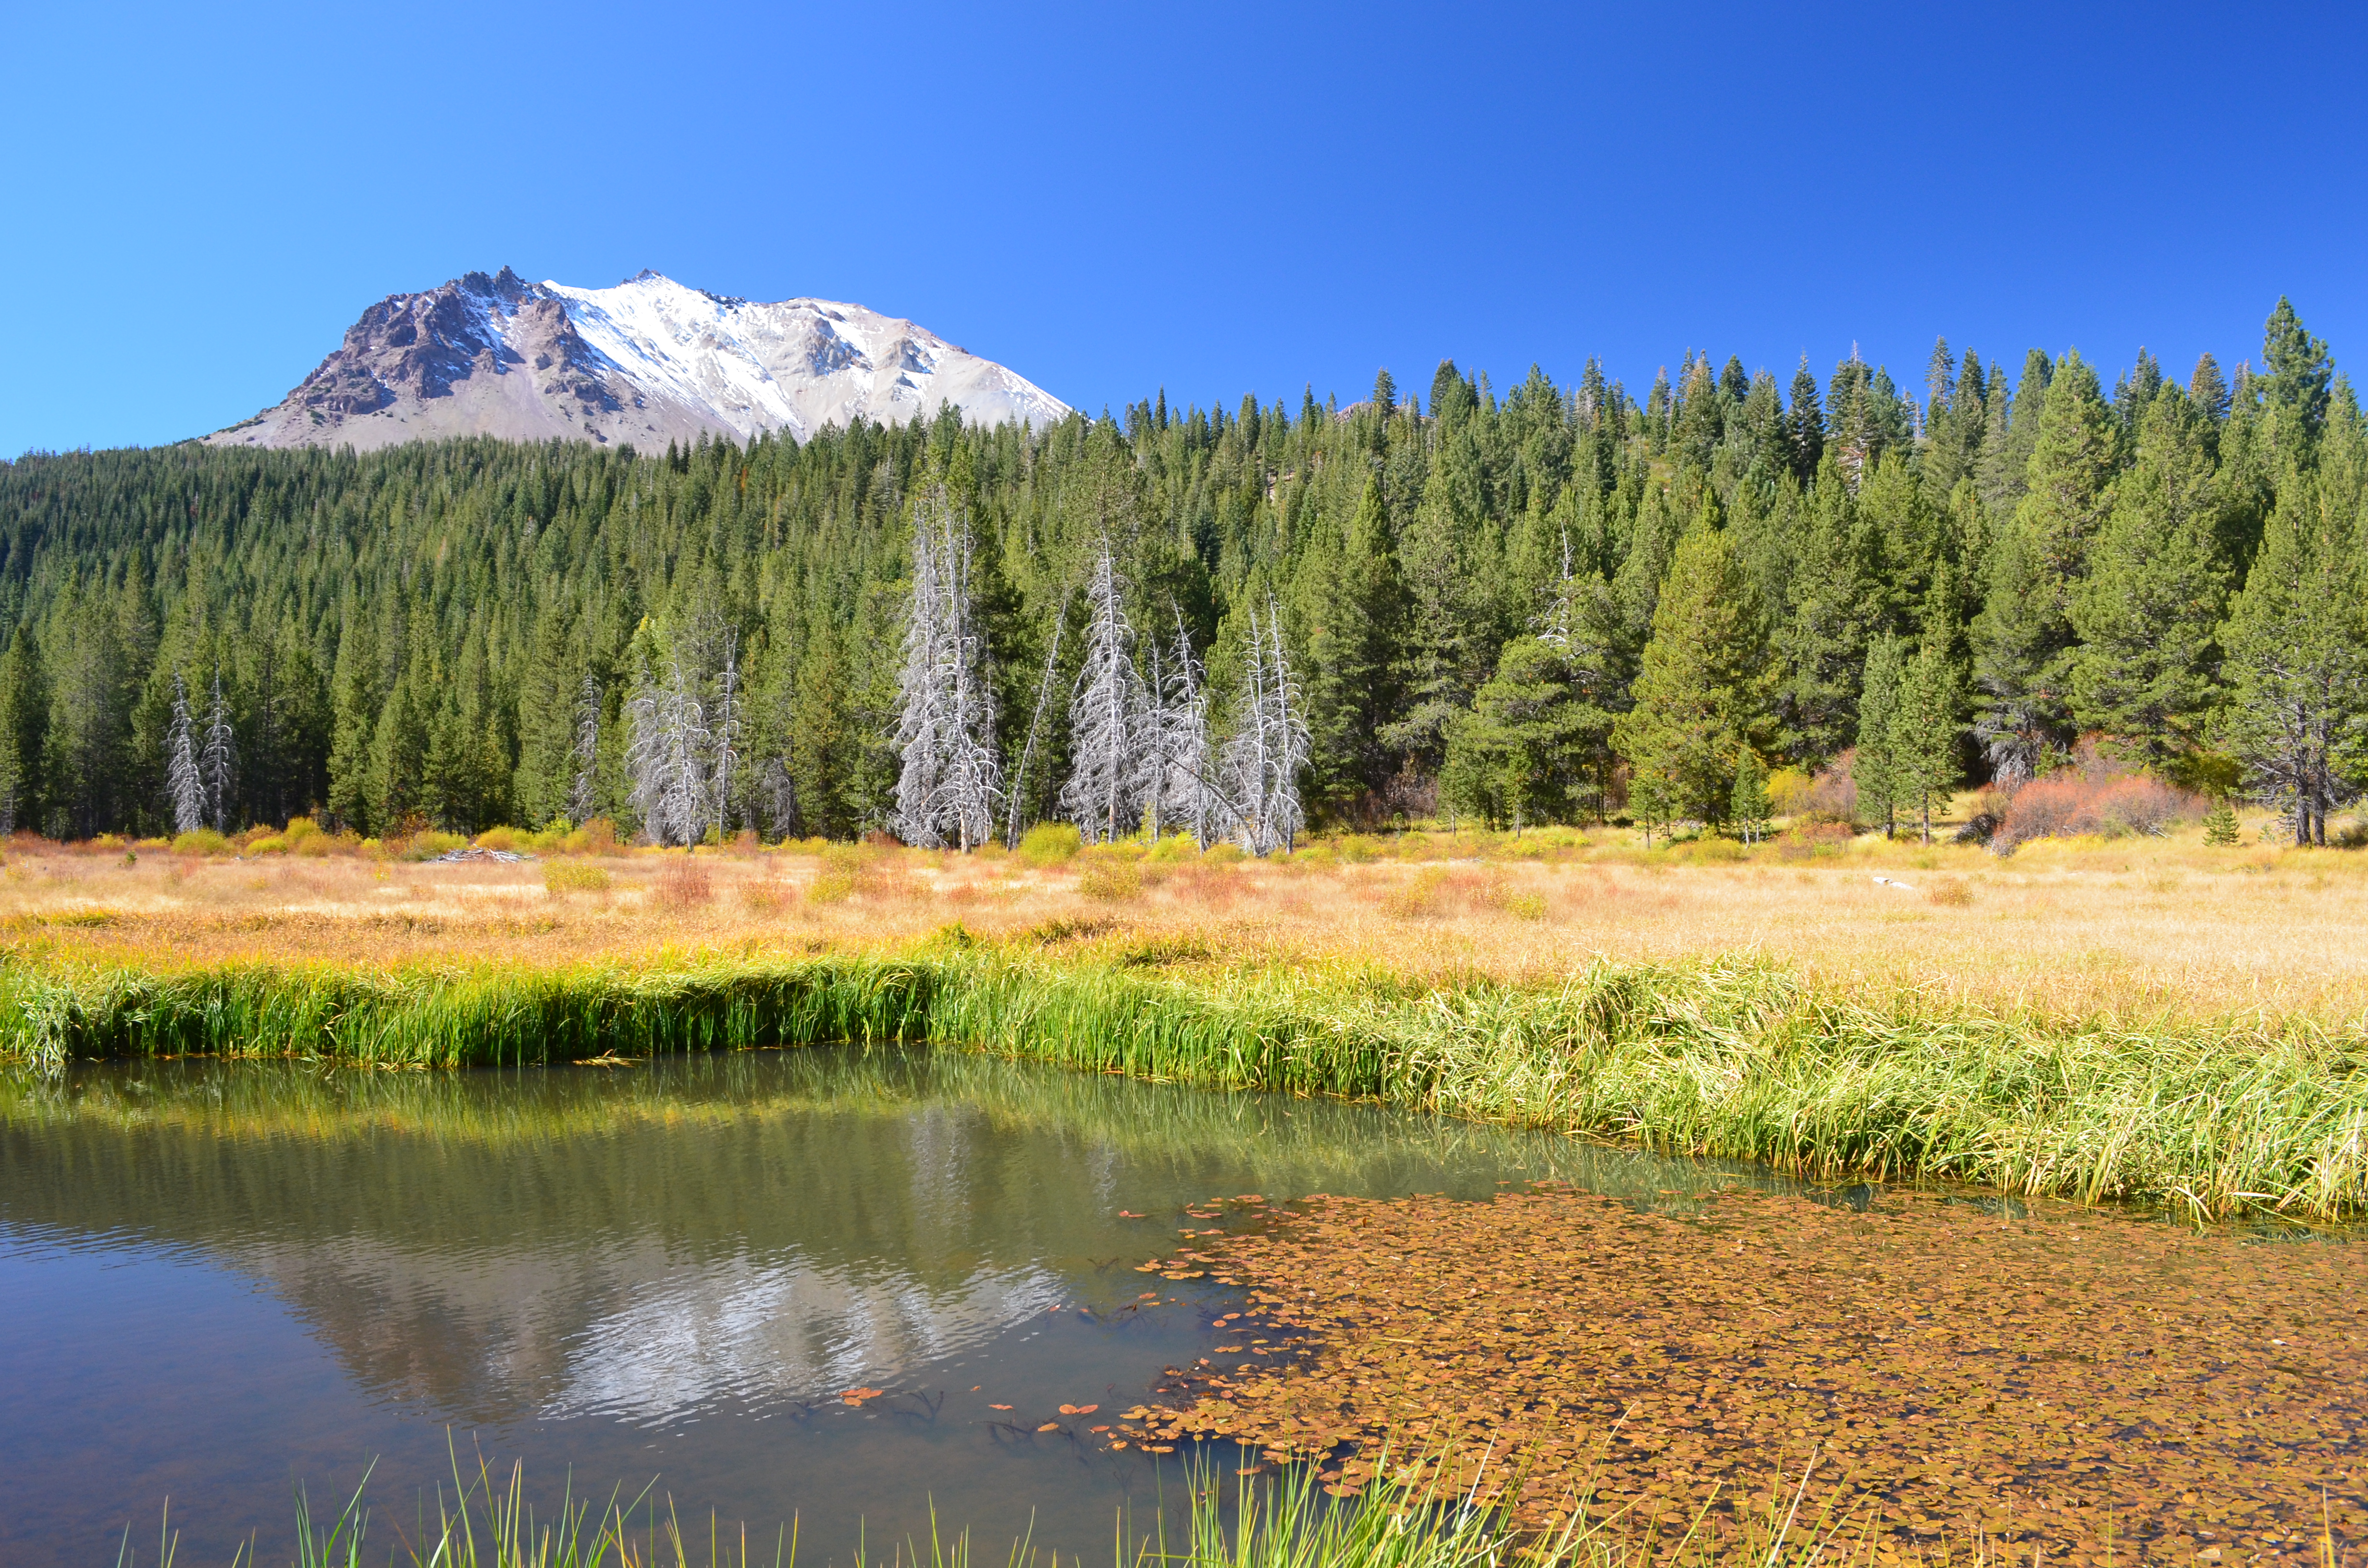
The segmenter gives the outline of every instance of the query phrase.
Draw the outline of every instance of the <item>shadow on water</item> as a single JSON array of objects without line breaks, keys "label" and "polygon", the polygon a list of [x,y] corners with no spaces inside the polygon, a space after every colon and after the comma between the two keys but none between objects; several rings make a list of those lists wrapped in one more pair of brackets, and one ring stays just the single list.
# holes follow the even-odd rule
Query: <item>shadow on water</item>
[{"label": "shadow on water", "polygon": [[1030,1528],[1040,1546],[1106,1551],[1112,1511],[1155,1495],[1151,1465],[1093,1430],[1144,1395],[1162,1366],[1205,1353],[1229,1291],[1136,1273],[1205,1199],[1249,1193],[1486,1196],[1508,1185],[1548,1179],[1677,1210],[1708,1189],[1795,1185],[1759,1166],[1689,1161],[1357,1105],[1187,1089],[945,1053],[838,1049],[691,1057],[640,1065],[426,1074],[192,1061],[80,1066],[62,1081],[0,1085],[0,1381],[21,1417],[0,1429],[0,1556],[82,1557],[170,1495],[190,1562],[227,1556],[235,1540],[285,1536],[290,1477],[331,1490],[379,1458],[372,1490],[393,1517],[448,1469],[446,1439],[526,1462],[530,1483],[657,1483],[686,1511],[765,1523],[800,1515],[804,1539],[826,1548],[922,1527],[929,1504],[993,1541]]}]

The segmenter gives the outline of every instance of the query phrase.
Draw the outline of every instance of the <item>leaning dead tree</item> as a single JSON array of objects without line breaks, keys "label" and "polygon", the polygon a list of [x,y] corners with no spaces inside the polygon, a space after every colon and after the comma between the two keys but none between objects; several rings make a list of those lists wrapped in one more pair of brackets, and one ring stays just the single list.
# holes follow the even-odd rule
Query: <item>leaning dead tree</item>
[{"label": "leaning dead tree", "polygon": [[1282,642],[1280,614],[1270,599],[1263,623],[1253,608],[1245,650],[1244,687],[1238,701],[1233,729],[1223,749],[1219,781],[1237,839],[1245,849],[1257,856],[1292,847],[1305,824],[1297,779],[1308,758],[1310,736],[1304,714],[1304,698],[1291,669]]},{"label": "leaning dead tree", "polygon": [[1142,799],[1154,724],[1151,700],[1133,658],[1133,632],[1126,618],[1110,550],[1105,541],[1087,589],[1089,617],[1086,654],[1070,706],[1072,771],[1059,796],[1060,810],[1088,842],[1112,842],[1135,831],[1142,819]]},{"label": "leaning dead tree", "polygon": [[895,740],[901,763],[893,825],[905,842],[926,847],[953,846],[966,851],[987,841],[1003,789],[995,740],[996,711],[988,679],[985,639],[975,614],[972,579],[973,547],[967,520],[939,486],[916,503],[914,516],[914,581],[906,628]]}]

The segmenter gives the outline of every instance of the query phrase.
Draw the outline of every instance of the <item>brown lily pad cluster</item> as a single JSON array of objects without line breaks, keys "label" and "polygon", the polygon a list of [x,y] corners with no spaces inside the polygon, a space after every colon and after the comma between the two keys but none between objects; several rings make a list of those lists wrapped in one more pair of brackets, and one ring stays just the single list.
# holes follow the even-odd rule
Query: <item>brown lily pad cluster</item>
[{"label": "brown lily pad cluster", "polygon": [[1543,1187],[1478,1202],[1315,1198],[1289,1207],[1244,1206],[1252,1223],[1232,1233],[1187,1231],[1185,1245],[1147,1270],[1238,1281],[1252,1293],[1219,1356],[1168,1371],[1151,1402],[1128,1412],[1120,1437],[1156,1450],[1190,1438],[1235,1438],[1280,1460],[1315,1460],[1337,1493],[1360,1490],[1383,1459],[1449,1452],[1517,1480],[1516,1516],[1540,1527],[1567,1520],[1573,1509],[1676,1533],[1700,1513],[1761,1515],[1807,1480],[1807,1507],[1871,1531],[1877,1560],[1970,1540],[2069,1560],[2234,1561],[2368,1544],[2368,1244],[2190,1233],[2158,1222],[2053,1205],[2011,1212],[1924,1191],[1884,1191],[1866,1212],[1793,1196],[1729,1193],[1669,1214],[1567,1189]]}]

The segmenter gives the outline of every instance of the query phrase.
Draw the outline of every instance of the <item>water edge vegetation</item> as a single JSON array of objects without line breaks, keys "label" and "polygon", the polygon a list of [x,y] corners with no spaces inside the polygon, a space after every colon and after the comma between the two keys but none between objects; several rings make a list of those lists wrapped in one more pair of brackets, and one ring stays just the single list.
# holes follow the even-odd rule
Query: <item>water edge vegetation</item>
[{"label": "water edge vegetation", "polygon": [[1556,983],[1417,981],[1349,964],[1296,969],[1210,964],[1170,975],[1108,958],[1044,956],[984,943],[958,927],[906,955],[798,958],[712,954],[552,965],[458,962],[388,970],[266,960],[187,968],[23,960],[0,967],[0,1052],[40,1070],[82,1056],[293,1055],[381,1069],[629,1060],[652,1053],[853,1041],[925,1042],[1077,1069],[1201,1085],[1377,1100],[1407,1108],[1633,1142],[1664,1152],[1756,1160],[1819,1176],[1948,1179],[2028,1194],[2142,1200],[2200,1219],[2262,1210],[2303,1220],[2335,1220],[2368,1205],[2368,1078],[2355,1032],[2303,1017],[2121,1019],[1987,1009],[1902,990],[1884,997],[1825,989],[1781,965],[1729,955],[1664,963],[1597,962]]}]

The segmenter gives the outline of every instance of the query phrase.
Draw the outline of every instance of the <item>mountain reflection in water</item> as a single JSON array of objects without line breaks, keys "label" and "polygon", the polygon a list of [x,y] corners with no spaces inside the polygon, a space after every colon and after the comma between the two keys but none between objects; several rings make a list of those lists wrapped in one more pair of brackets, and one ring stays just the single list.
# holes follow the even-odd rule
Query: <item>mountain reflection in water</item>
[{"label": "mountain reflection in water", "polygon": [[[1221,1286],[1148,1279],[1132,1267],[1173,1239],[1184,1206],[1218,1195],[1443,1192],[1477,1199],[1509,1182],[1550,1178],[1665,1204],[1708,1185],[1777,1184],[1757,1167],[1697,1164],[1357,1106],[1172,1088],[960,1055],[845,1049],[696,1057],[609,1072],[570,1068],[434,1074],[193,1061],[76,1068],[63,1082],[0,1082],[0,1375],[20,1416],[0,1425],[0,1557],[82,1557],[110,1543],[127,1518],[152,1523],[167,1492],[191,1562],[285,1534],[290,1474],[325,1494],[380,1458],[372,1490],[393,1517],[446,1468],[446,1432],[546,1483],[662,1483],[681,1508],[769,1527],[793,1514],[827,1556],[852,1546],[860,1522],[897,1534],[937,1511],[994,1540],[1035,1526],[1038,1545],[1107,1550],[1113,1509],[1149,1506],[1158,1482],[1143,1458],[1032,1434],[1061,1402],[1121,1408],[1143,1397],[1163,1364],[1205,1353]],[[857,1386],[919,1396],[848,1407],[837,1396]]]}]

